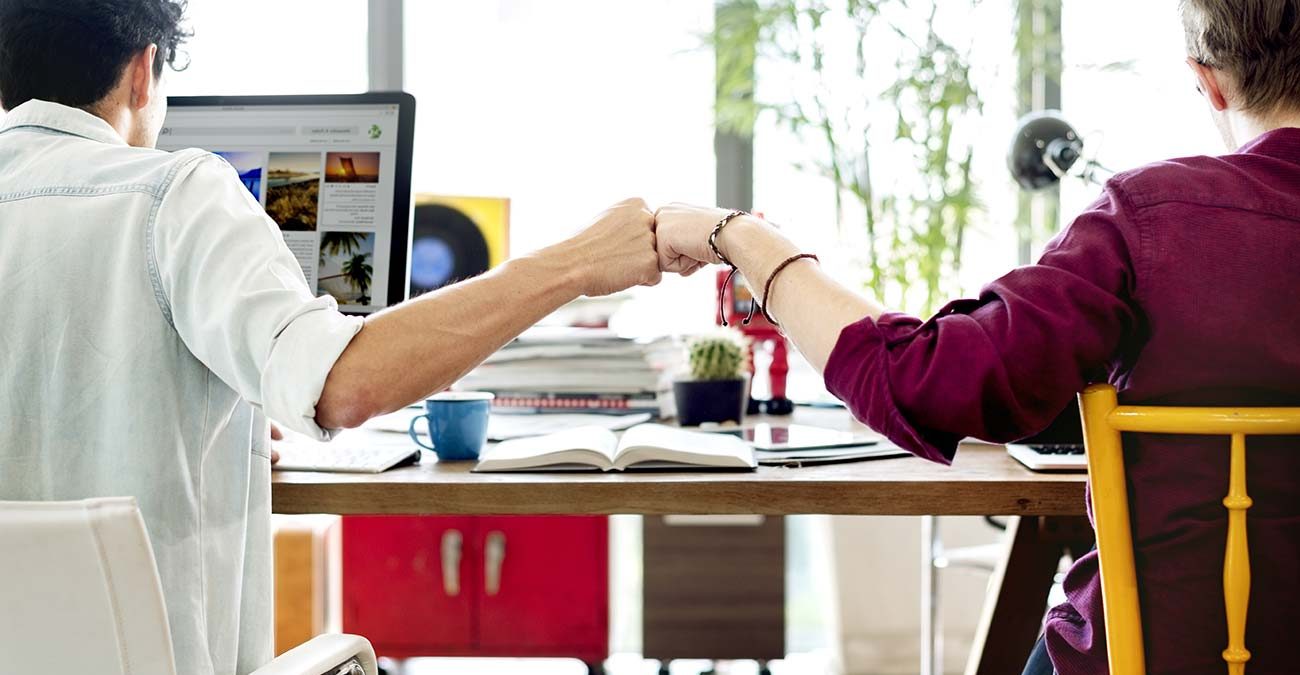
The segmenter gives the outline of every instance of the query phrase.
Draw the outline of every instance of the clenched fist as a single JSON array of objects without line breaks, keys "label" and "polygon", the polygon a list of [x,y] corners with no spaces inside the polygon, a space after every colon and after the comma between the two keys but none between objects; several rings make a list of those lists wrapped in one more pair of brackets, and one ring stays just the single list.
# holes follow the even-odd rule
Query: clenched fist
[{"label": "clenched fist", "polygon": [[692,273],[703,265],[721,263],[707,242],[716,225],[731,212],[721,208],[693,206],[677,203],[661,207],[655,215],[660,269],[666,272]]},{"label": "clenched fist", "polygon": [[642,199],[628,199],[614,205],[598,215],[593,223],[584,231],[570,240],[582,278],[581,288],[584,295],[599,296],[611,294],[636,285],[651,286],[659,283],[661,276],[655,242],[655,218]]}]

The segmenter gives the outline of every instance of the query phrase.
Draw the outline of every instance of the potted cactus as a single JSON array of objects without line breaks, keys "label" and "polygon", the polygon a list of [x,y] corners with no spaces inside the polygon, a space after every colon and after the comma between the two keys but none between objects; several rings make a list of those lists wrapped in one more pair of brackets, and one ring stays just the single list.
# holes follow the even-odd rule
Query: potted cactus
[{"label": "potted cactus", "polygon": [[732,330],[724,329],[690,339],[687,344],[690,377],[673,382],[679,423],[685,426],[697,426],[703,423],[742,422],[748,396],[748,349],[743,336]]}]

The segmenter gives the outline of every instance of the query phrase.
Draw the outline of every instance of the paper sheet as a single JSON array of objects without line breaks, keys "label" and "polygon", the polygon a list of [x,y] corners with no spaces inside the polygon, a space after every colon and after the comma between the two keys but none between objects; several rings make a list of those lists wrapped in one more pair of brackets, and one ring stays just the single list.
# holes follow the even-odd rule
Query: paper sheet
[{"label": "paper sheet", "polygon": [[[614,431],[624,430],[641,423],[649,422],[653,416],[649,413],[619,415],[554,413],[550,414],[494,414],[489,417],[488,437],[491,442],[544,435],[584,426],[594,426]],[[397,433],[407,433],[411,419],[420,414],[422,409],[408,408],[390,414],[374,418],[365,424],[365,428]],[[427,424],[419,423],[416,431],[422,436],[428,436]]]}]

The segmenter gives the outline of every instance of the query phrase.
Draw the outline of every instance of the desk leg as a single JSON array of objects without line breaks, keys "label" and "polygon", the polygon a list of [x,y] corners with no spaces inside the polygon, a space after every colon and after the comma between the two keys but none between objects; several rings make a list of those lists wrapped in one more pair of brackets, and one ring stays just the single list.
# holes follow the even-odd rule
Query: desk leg
[{"label": "desk leg", "polygon": [[1009,520],[1006,539],[1007,549],[991,580],[990,590],[997,593],[986,602],[967,665],[966,675],[1003,675],[1020,673],[1040,632],[1048,597],[1060,560],[1072,543],[1087,537],[1080,528],[1089,528],[1086,519],[1079,517],[1020,517]]},{"label": "desk leg", "polygon": [[939,555],[940,541],[938,531],[938,516],[921,516],[921,541],[922,547],[921,566],[921,642],[920,675],[934,675],[943,673],[942,638],[938,601],[938,575],[935,566],[935,557]]}]

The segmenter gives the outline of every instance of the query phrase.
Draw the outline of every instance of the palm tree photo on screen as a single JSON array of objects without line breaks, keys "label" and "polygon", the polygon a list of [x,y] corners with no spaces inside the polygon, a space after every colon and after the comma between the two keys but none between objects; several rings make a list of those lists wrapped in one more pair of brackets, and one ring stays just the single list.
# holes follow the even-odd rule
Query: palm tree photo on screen
[{"label": "palm tree photo on screen", "polygon": [[322,232],[320,238],[320,252],[318,264],[318,292],[326,292],[335,297],[341,305],[369,305],[372,299],[369,292],[373,279],[373,258],[375,243],[375,232]]}]

